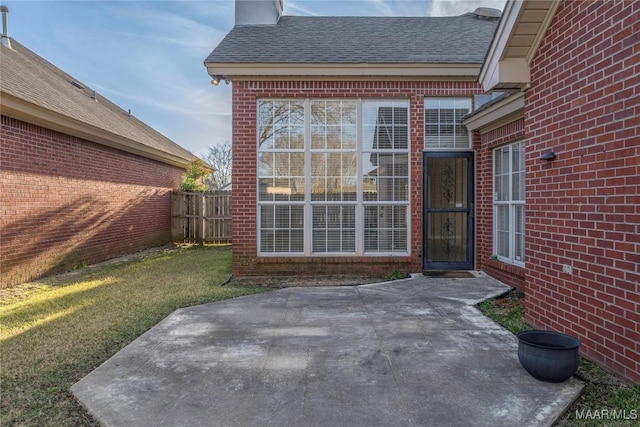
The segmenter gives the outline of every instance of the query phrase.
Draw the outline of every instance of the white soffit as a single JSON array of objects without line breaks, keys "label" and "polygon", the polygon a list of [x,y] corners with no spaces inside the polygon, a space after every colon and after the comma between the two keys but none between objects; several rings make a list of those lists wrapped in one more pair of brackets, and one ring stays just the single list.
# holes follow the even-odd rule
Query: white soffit
[{"label": "white soffit", "polygon": [[480,81],[485,91],[504,89],[525,89],[530,84],[530,65],[562,0],[509,0],[505,6],[502,18],[484,64],[480,72]]}]

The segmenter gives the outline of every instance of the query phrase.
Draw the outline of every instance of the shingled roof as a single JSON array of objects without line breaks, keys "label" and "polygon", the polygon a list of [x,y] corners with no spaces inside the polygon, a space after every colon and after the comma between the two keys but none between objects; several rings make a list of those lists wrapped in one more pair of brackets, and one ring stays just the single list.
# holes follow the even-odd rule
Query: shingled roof
[{"label": "shingled roof", "polygon": [[167,163],[183,167],[196,158],[193,154],[114,104],[78,80],[48,62],[13,39],[10,48],[0,44],[0,100],[2,107],[2,114],[90,140]]},{"label": "shingled roof", "polygon": [[481,64],[493,37],[497,24],[496,20],[484,19],[472,13],[454,17],[334,17],[316,16],[312,17],[284,16],[274,25],[236,25],[206,59],[204,64],[248,64],[252,63],[273,64],[277,63],[288,64],[314,63],[321,64],[409,64],[421,63],[438,64]]}]

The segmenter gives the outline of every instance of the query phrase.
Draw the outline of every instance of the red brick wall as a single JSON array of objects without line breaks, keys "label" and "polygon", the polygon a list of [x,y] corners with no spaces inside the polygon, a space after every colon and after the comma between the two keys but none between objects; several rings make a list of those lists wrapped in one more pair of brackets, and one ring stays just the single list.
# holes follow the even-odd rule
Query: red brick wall
[{"label": "red brick wall", "polygon": [[[477,82],[349,81],[298,82],[294,81],[239,81],[233,83],[233,192],[233,274],[238,275],[301,273],[330,274],[344,272],[385,274],[397,269],[406,272],[422,271],[422,155],[424,136],[424,96],[471,96],[482,92]],[[257,257],[256,197],[257,193],[256,170],[256,107],[258,98],[332,98],[385,98],[408,99],[410,103],[411,139],[411,255],[406,257],[316,257],[312,258],[290,257]]]},{"label": "red brick wall", "polygon": [[481,135],[475,135],[476,160],[476,268],[481,270],[501,281],[521,291],[525,291],[525,273],[524,268],[499,261],[490,259],[493,254],[493,202],[494,198],[493,185],[493,153],[495,148],[522,139],[524,135],[524,119],[520,118]]},{"label": "red brick wall", "polygon": [[7,117],[2,115],[2,139],[0,145],[0,251],[1,287],[9,287],[50,273],[62,271],[84,263],[92,263],[170,241],[170,191],[178,186],[184,170]]},{"label": "red brick wall", "polygon": [[[525,98],[527,149],[527,206],[526,234],[527,248],[527,320],[537,327],[569,333],[582,339],[582,353],[630,380],[640,382],[640,77],[640,1],[578,1],[566,0],[561,6],[532,64],[532,85]],[[548,151],[556,152],[557,158],[550,162],[541,161],[539,156]],[[572,274],[563,273],[563,265],[572,266]]]}]

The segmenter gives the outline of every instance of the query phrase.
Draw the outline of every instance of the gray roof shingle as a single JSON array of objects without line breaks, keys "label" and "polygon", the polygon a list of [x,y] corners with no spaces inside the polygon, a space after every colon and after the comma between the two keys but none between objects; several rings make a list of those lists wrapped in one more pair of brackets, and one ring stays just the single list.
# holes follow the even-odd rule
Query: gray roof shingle
[{"label": "gray roof shingle", "polygon": [[455,17],[314,17],[282,16],[277,25],[236,25],[206,59],[204,63],[278,63],[385,64],[422,63],[443,64],[447,63],[476,64],[482,63],[497,26],[497,21],[482,19],[471,13]]},{"label": "gray roof shingle", "polygon": [[0,44],[0,93],[7,94],[84,124],[92,126],[160,152],[188,161],[194,160],[196,156],[117,106],[68,74],[51,64],[11,38],[12,49]]}]

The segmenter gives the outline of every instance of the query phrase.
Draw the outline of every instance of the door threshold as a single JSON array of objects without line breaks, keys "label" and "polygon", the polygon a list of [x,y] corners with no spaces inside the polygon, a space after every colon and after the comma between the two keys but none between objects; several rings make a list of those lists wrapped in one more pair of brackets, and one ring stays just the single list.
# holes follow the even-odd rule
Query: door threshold
[{"label": "door threshold", "polygon": [[428,271],[423,271],[423,275],[428,277],[439,278],[476,278],[477,276],[471,271],[441,270],[430,270]]}]

